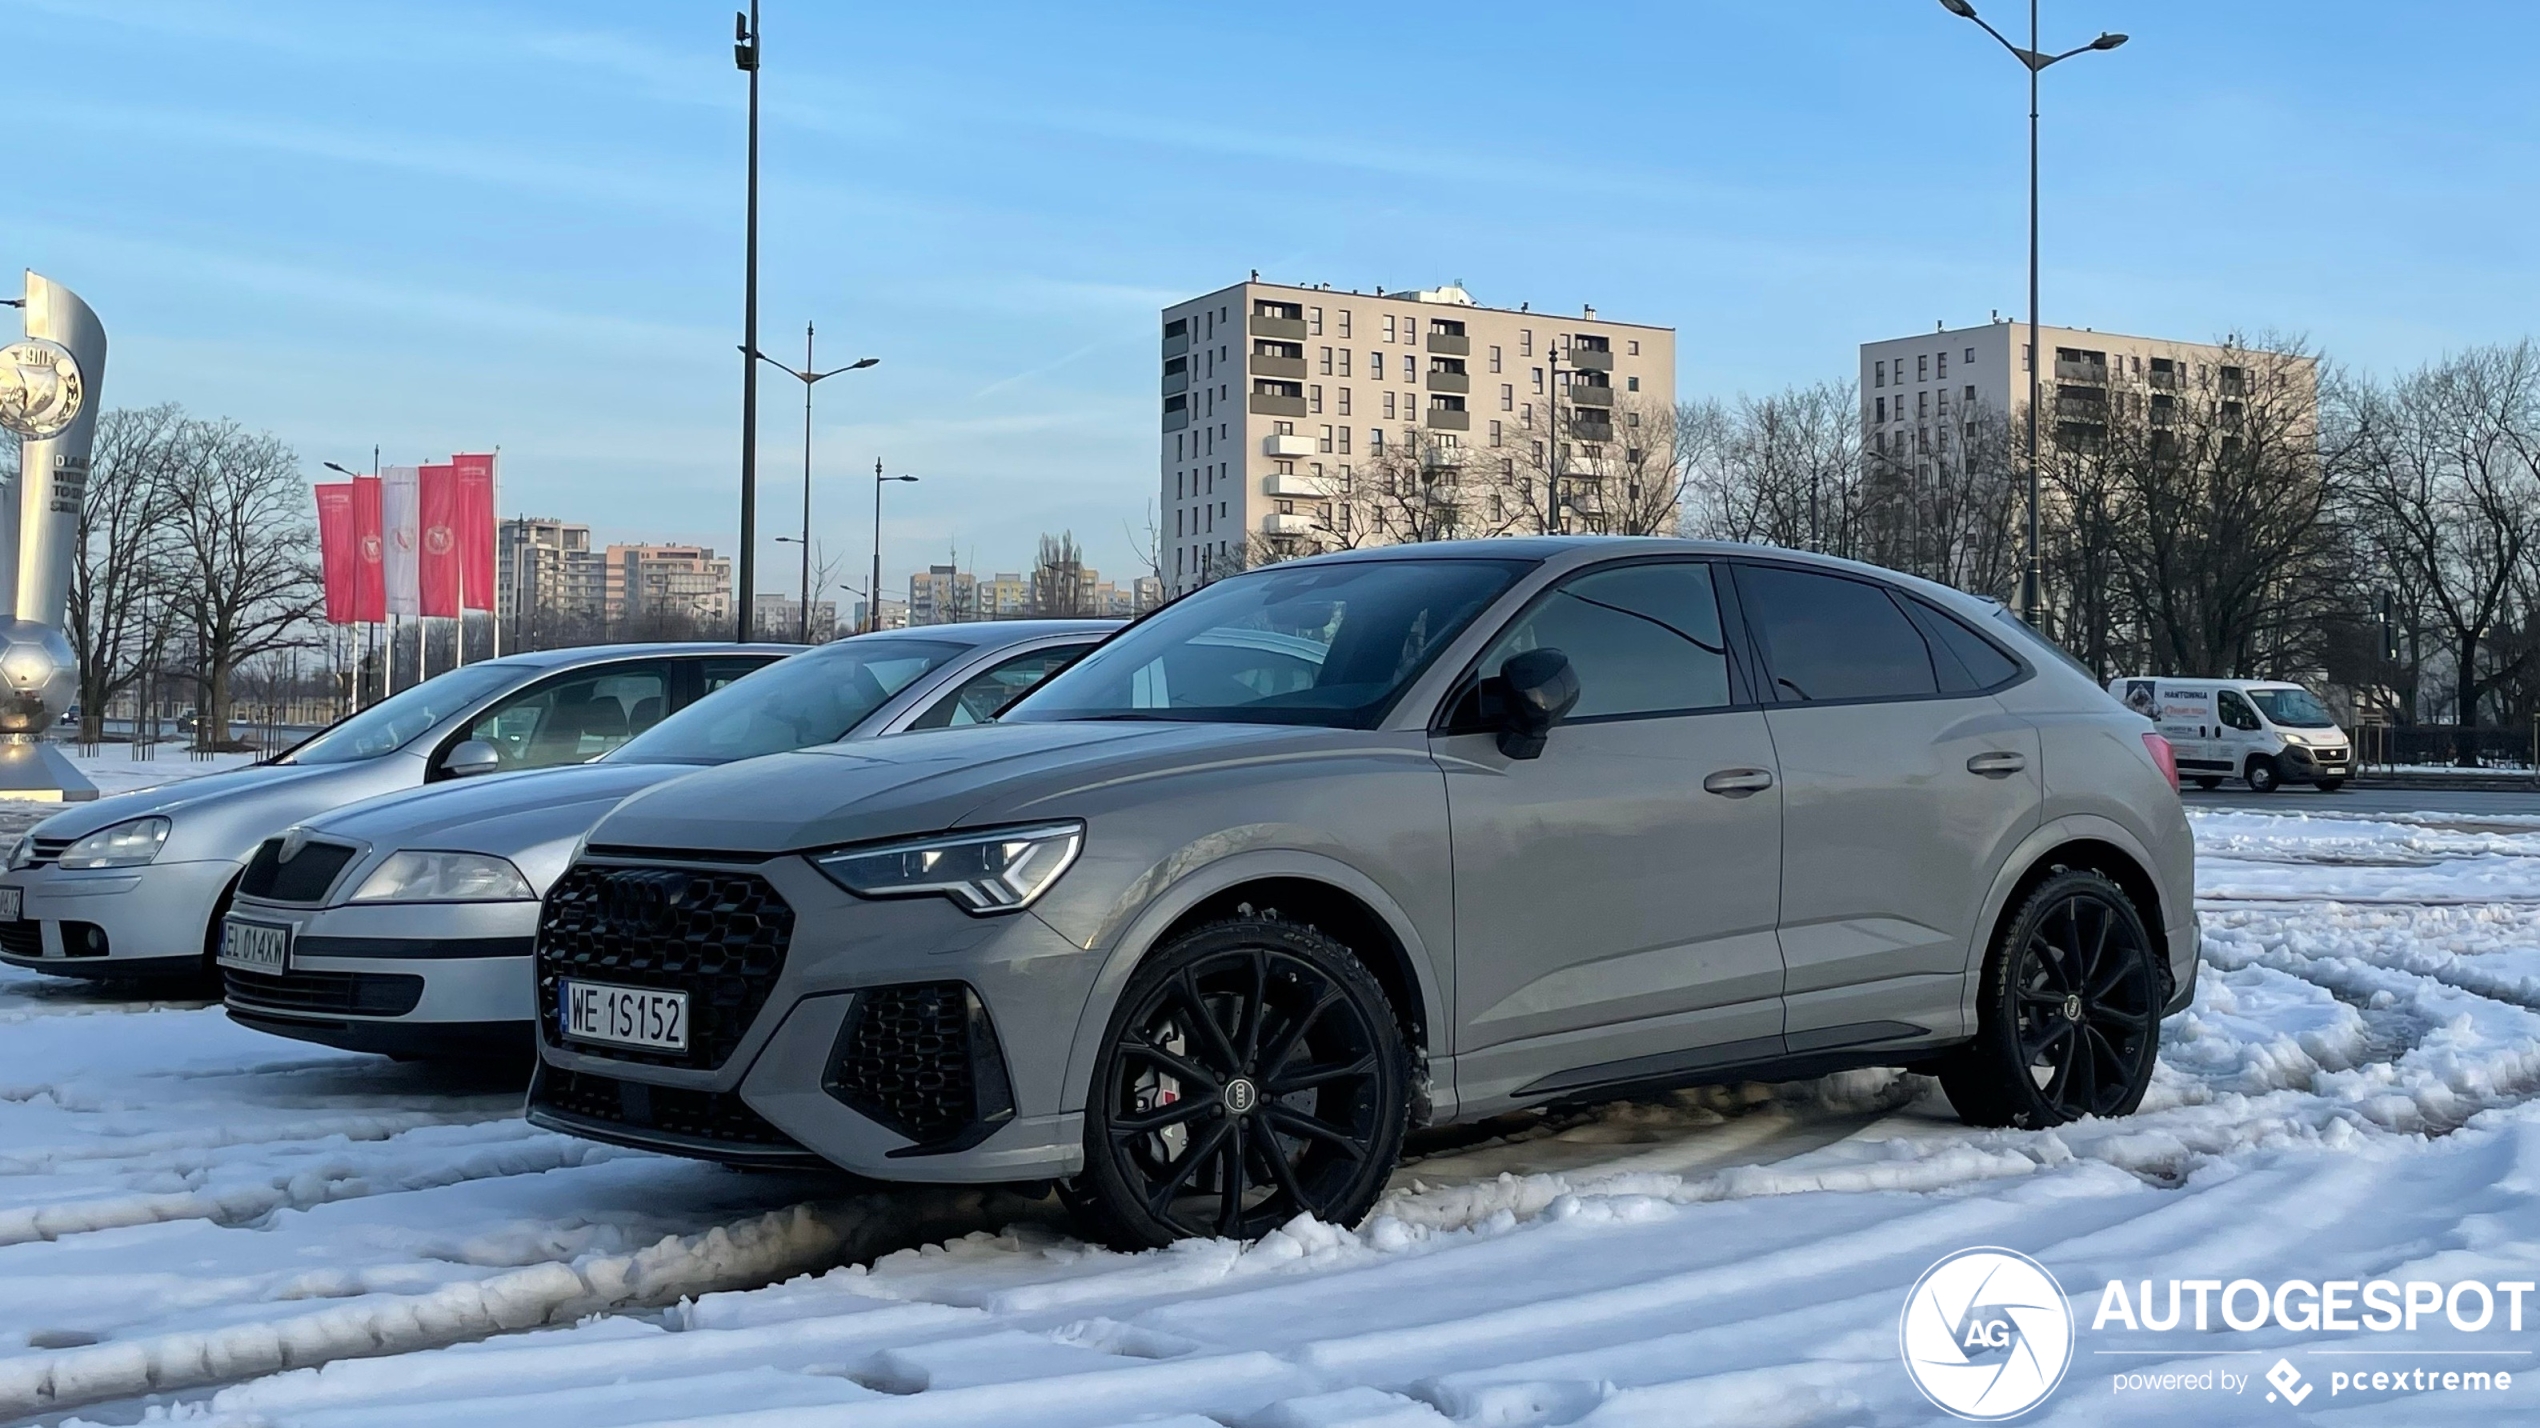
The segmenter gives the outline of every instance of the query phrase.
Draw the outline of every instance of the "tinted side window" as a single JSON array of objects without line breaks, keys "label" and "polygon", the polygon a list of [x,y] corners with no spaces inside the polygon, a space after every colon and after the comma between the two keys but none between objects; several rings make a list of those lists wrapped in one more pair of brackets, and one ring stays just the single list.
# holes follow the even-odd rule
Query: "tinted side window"
[{"label": "tinted side window", "polygon": [[773,662],[771,658],[751,656],[726,656],[699,661],[700,675],[699,695],[710,694]]},{"label": "tinted side window", "polygon": [[612,666],[538,685],[493,706],[473,721],[464,736],[494,746],[504,770],[542,768],[584,762],[609,752],[658,721],[664,712],[668,683],[666,668],[650,664]]},{"label": "tinted side window", "polygon": [[1749,625],[1758,641],[1778,699],[1789,702],[1913,697],[1939,692],[1929,646],[1919,631],[1883,588],[1863,581],[1780,567],[1750,566],[1740,569],[1739,584]]},{"label": "tinted side window", "polygon": [[1710,564],[1671,561],[1594,571],[1569,580],[1542,599],[1497,640],[1478,666],[1481,677],[1494,677],[1509,657],[1538,648],[1558,649],[1569,658],[1582,692],[1569,720],[1716,709],[1731,703],[1728,660]]},{"label": "tinted side window", "polygon": [[1018,655],[970,677],[908,726],[913,729],[959,727],[989,722],[1000,709],[1082,655],[1091,645],[1070,645]]},{"label": "tinted side window", "polygon": [[1989,690],[2013,680],[2021,671],[2019,663],[1954,617],[1926,602],[1915,600],[1912,605],[1925,632],[1932,638],[1943,689],[1952,692]]}]

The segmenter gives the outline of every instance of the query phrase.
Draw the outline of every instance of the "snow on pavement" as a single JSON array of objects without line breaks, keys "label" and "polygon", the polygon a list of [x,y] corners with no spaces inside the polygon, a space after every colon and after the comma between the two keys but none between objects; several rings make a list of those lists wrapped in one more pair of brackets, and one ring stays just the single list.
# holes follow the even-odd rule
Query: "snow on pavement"
[{"label": "snow on pavement", "polygon": [[[467,1082],[257,1036],[196,1005],[128,1003],[29,977],[0,983],[0,1333],[0,1415],[106,1423],[161,1415],[221,1424],[333,1428],[536,1418],[542,1425],[923,1423],[1234,1428],[1944,1422],[1897,1363],[1897,1317],[1908,1287],[1943,1254],[1988,1243],[2035,1255],[2060,1278],[2082,1331],[2072,1375],[2030,1422],[2430,1422],[2540,1418],[2540,1331],[2461,1334],[2436,1319],[2412,1333],[2093,1330],[2104,1280],[2540,1279],[2540,821],[2196,813],[2208,961],[2195,1005],[2166,1023],[2163,1064],[2139,1115],[2036,1132],[1967,1130],[1924,1079],[1869,1071],[1796,1086],[1717,1088],[1431,1138],[1358,1231],[1301,1221],[1250,1246],[1211,1240],[1128,1256],[1081,1243],[1049,1202],[744,1174],[583,1144],[525,1128],[499,1075]],[[2117,1393],[2116,1372],[2262,1373],[2281,1355],[2319,1384],[2352,1353],[2398,1349],[2516,1373],[2513,1395],[2326,1393],[2296,1411],[2263,1395]]]}]

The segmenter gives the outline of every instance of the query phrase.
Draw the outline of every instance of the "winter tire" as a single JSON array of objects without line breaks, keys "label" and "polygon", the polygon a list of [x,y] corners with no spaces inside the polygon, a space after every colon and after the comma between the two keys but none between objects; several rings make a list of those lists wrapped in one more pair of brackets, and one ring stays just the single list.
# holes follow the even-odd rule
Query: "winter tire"
[{"label": "winter tire", "polygon": [[2324,779],[2316,782],[2317,790],[2323,793],[2333,793],[2343,786],[2345,779],[2340,778],[2336,779]]},{"label": "winter tire", "polygon": [[2192,781],[2199,790],[2210,791],[2219,788],[2223,780],[2217,776],[2195,776]]},{"label": "winter tire", "polygon": [[2266,794],[2278,791],[2282,781],[2280,769],[2276,760],[2271,756],[2260,755],[2251,757],[2246,766],[2245,781],[2252,792]]},{"label": "winter tire", "polygon": [[2144,1095],[2156,1060],[2162,992],[2150,938],[2131,899],[2115,882],[2093,869],[2059,869],[2028,896],[2007,924],[1987,960],[1981,981],[1977,1038],[1944,1061],[1939,1078],[1954,1108],[1969,1125],[2036,1128],[2090,1116],[2114,1117],[2133,1113]]},{"label": "winter tire", "polygon": [[1153,1247],[1191,1236],[1257,1237],[1303,1212],[1340,1225],[1355,1225],[1379,1196],[1401,1152],[1410,1082],[1407,1047],[1384,992],[1346,947],[1312,927],[1248,914],[1197,928],[1158,948],[1127,982],[1111,1020],[1089,1093],[1085,1169],[1067,1196],[1096,1237],[1127,1248]]}]

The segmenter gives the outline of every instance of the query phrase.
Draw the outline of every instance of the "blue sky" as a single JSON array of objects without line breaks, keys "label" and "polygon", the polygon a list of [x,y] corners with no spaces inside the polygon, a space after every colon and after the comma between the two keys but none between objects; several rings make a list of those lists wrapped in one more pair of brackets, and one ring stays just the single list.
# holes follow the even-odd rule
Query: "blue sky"
[{"label": "blue sky", "polygon": [[[821,325],[823,365],[873,353],[883,365],[822,385],[816,532],[855,569],[867,561],[872,461],[924,478],[892,489],[886,589],[922,557],[1020,569],[1038,532],[1072,527],[1105,573],[1129,573],[1155,486],[1155,309],[1245,275],[1388,289],[1461,279],[1483,300],[1675,326],[1682,396],[1754,392],[1848,373],[1856,343],[2021,306],[2023,94],[2019,67],[1931,0],[1561,5],[864,4],[767,0],[762,345],[797,358],[804,319]],[[109,403],[173,401],[281,433],[309,462],[410,461],[500,443],[504,509],[589,521],[601,538],[735,541],[743,80],[729,61],[729,3],[313,4],[290,0],[0,0],[11,63],[10,178],[0,195],[0,267],[34,266],[82,291],[113,334]],[[2045,306],[2049,321],[2191,338],[2232,330],[2297,332],[2349,364],[2384,370],[2533,329],[2537,114],[2525,95],[2540,10],[2503,2],[2426,6],[2283,0],[2048,0],[2050,48],[2123,29],[2133,43],[2047,75]],[[764,383],[763,508],[771,535],[799,519],[800,388]],[[765,546],[766,588],[793,588],[791,547]]]}]

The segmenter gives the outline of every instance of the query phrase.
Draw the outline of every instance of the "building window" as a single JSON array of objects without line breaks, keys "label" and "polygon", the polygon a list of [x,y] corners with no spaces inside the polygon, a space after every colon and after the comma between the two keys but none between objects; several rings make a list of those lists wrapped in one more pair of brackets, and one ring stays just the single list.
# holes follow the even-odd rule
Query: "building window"
[{"label": "building window", "polygon": [[1352,337],[1351,322],[1351,311],[1346,309],[1337,310],[1337,330],[1336,334],[1339,338],[1346,339]]},{"label": "building window", "polygon": [[1514,410],[1514,389],[1513,384],[1501,384],[1500,391],[1500,409],[1505,411]]},{"label": "building window", "polygon": [[1963,387],[1963,405],[1970,408],[1976,400],[1976,389],[1974,385],[1969,384]]},{"label": "building window", "polygon": [[1352,414],[1351,403],[1351,389],[1347,387],[1340,387],[1337,393],[1337,414],[1345,417]]},{"label": "building window", "polygon": [[1976,359],[1976,349],[1972,347],[1964,348],[1963,360],[1966,365],[1973,365]]},{"label": "building window", "polygon": [[1874,362],[1874,388],[1883,388],[1886,384],[1886,363],[1881,360]]},{"label": "building window", "polygon": [[1917,355],[1916,361],[1917,381],[1929,380],[1929,358],[1927,354]]},{"label": "building window", "polygon": [[1638,392],[1640,388],[1640,378],[1636,375],[1631,375],[1626,378],[1626,390],[1632,392]]},{"label": "building window", "polygon": [[2029,370],[2033,365],[2033,349],[2027,344],[2022,344],[2021,348],[2022,360],[2022,370]]},{"label": "building window", "polygon": [[1309,413],[1320,414],[1323,409],[1323,390],[1320,384],[1312,384],[1308,386]]},{"label": "building window", "polygon": [[1324,346],[1319,349],[1318,357],[1319,365],[1319,373],[1323,375],[1332,375],[1334,371],[1334,358],[1333,349],[1329,346]]},{"label": "building window", "polygon": [[1531,329],[1521,329],[1520,338],[1520,356],[1533,356],[1533,335]]},{"label": "building window", "polygon": [[1626,413],[1626,427],[1637,428],[1640,424],[1640,413],[1635,411]]},{"label": "building window", "polygon": [[1328,424],[1319,427],[1318,450],[1322,453],[1329,454],[1335,451],[1334,427]]},{"label": "building window", "polygon": [[1490,421],[1488,430],[1489,444],[1494,447],[1502,446],[1502,423],[1495,419]]},{"label": "building window", "polygon": [[[1337,427],[1338,447],[1338,454],[1351,454],[1351,428],[1345,424]],[[1340,467],[1340,471],[1345,480],[1349,468],[1345,464]],[[1346,412],[1346,402],[1343,406],[1344,415]]]},{"label": "building window", "polygon": [[1544,375],[1544,369],[1540,367],[1531,368],[1532,390],[1534,394],[1543,394],[1545,390]]},{"label": "building window", "polygon": [[1380,351],[1371,351],[1369,367],[1371,380],[1385,381],[1385,354]]},{"label": "building window", "polygon": [[1493,373],[1498,373],[1502,371],[1502,348],[1495,344],[1488,347],[1488,370]]},{"label": "building window", "polygon": [[1542,464],[1544,456],[1544,442],[1537,440],[1529,443],[1531,463],[1537,466]]},{"label": "building window", "polygon": [[1383,319],[1383,341],[1392,342],[1396,337],[1396,317],[1388,312]]},{"label": "building window", "polygon": [[1521,427],[1530,429],[1534,426],[1533,415],[1533,404],[1525,403],[1520,406]]},{"label": "building window", "polygon": [[1384,453],[1383,431],[1382,427],[1370,427],[1369,432],[1368,451],[1371,456],[1380,456]]},{"label": "building window", "polygon": [[1640,355],[1640,342],[1636,339],[1627,341],[1627,355],[1634,356]]},{"label": "building window", "polygon": [[1351,376],[1351,353],[1350,349],[1343,347],[1337,351],[1338,369],[1337,376]]},{"label": "building window", "polygon": [[1323,331],[1323,310],[1318,306],[1308,307],[1308,318],[1309,334],[1314,335],[1321,335]]},{"label": "building window", "polygon": [[1886,401],[1884,397],[1875,397],[1874,402],[1874,418],[1875,422],[1882,424],[1887,420],[1886,409]]},{"label": "building window", "polygon": [[1396,395],[1388,389],[1383,395],[1383,414],[1387,419],[1396,418]]},{"label": "building window", "polygon": [[1937,354],[1935,377],[1945,380],[1947,373],[1947,353],[1943,351]]},{"label": "building window", "polygon": [[1929,415],[1930,403],[1929,404],[1930,392],[1926,390],[1917,392],[1916,413],[1917,417],[1924,417]]},{"label": "building window", "polygon": [[1295,465],[1293,459],[1279,459],[1274,462],[1274,475],[1295,475]]}]

